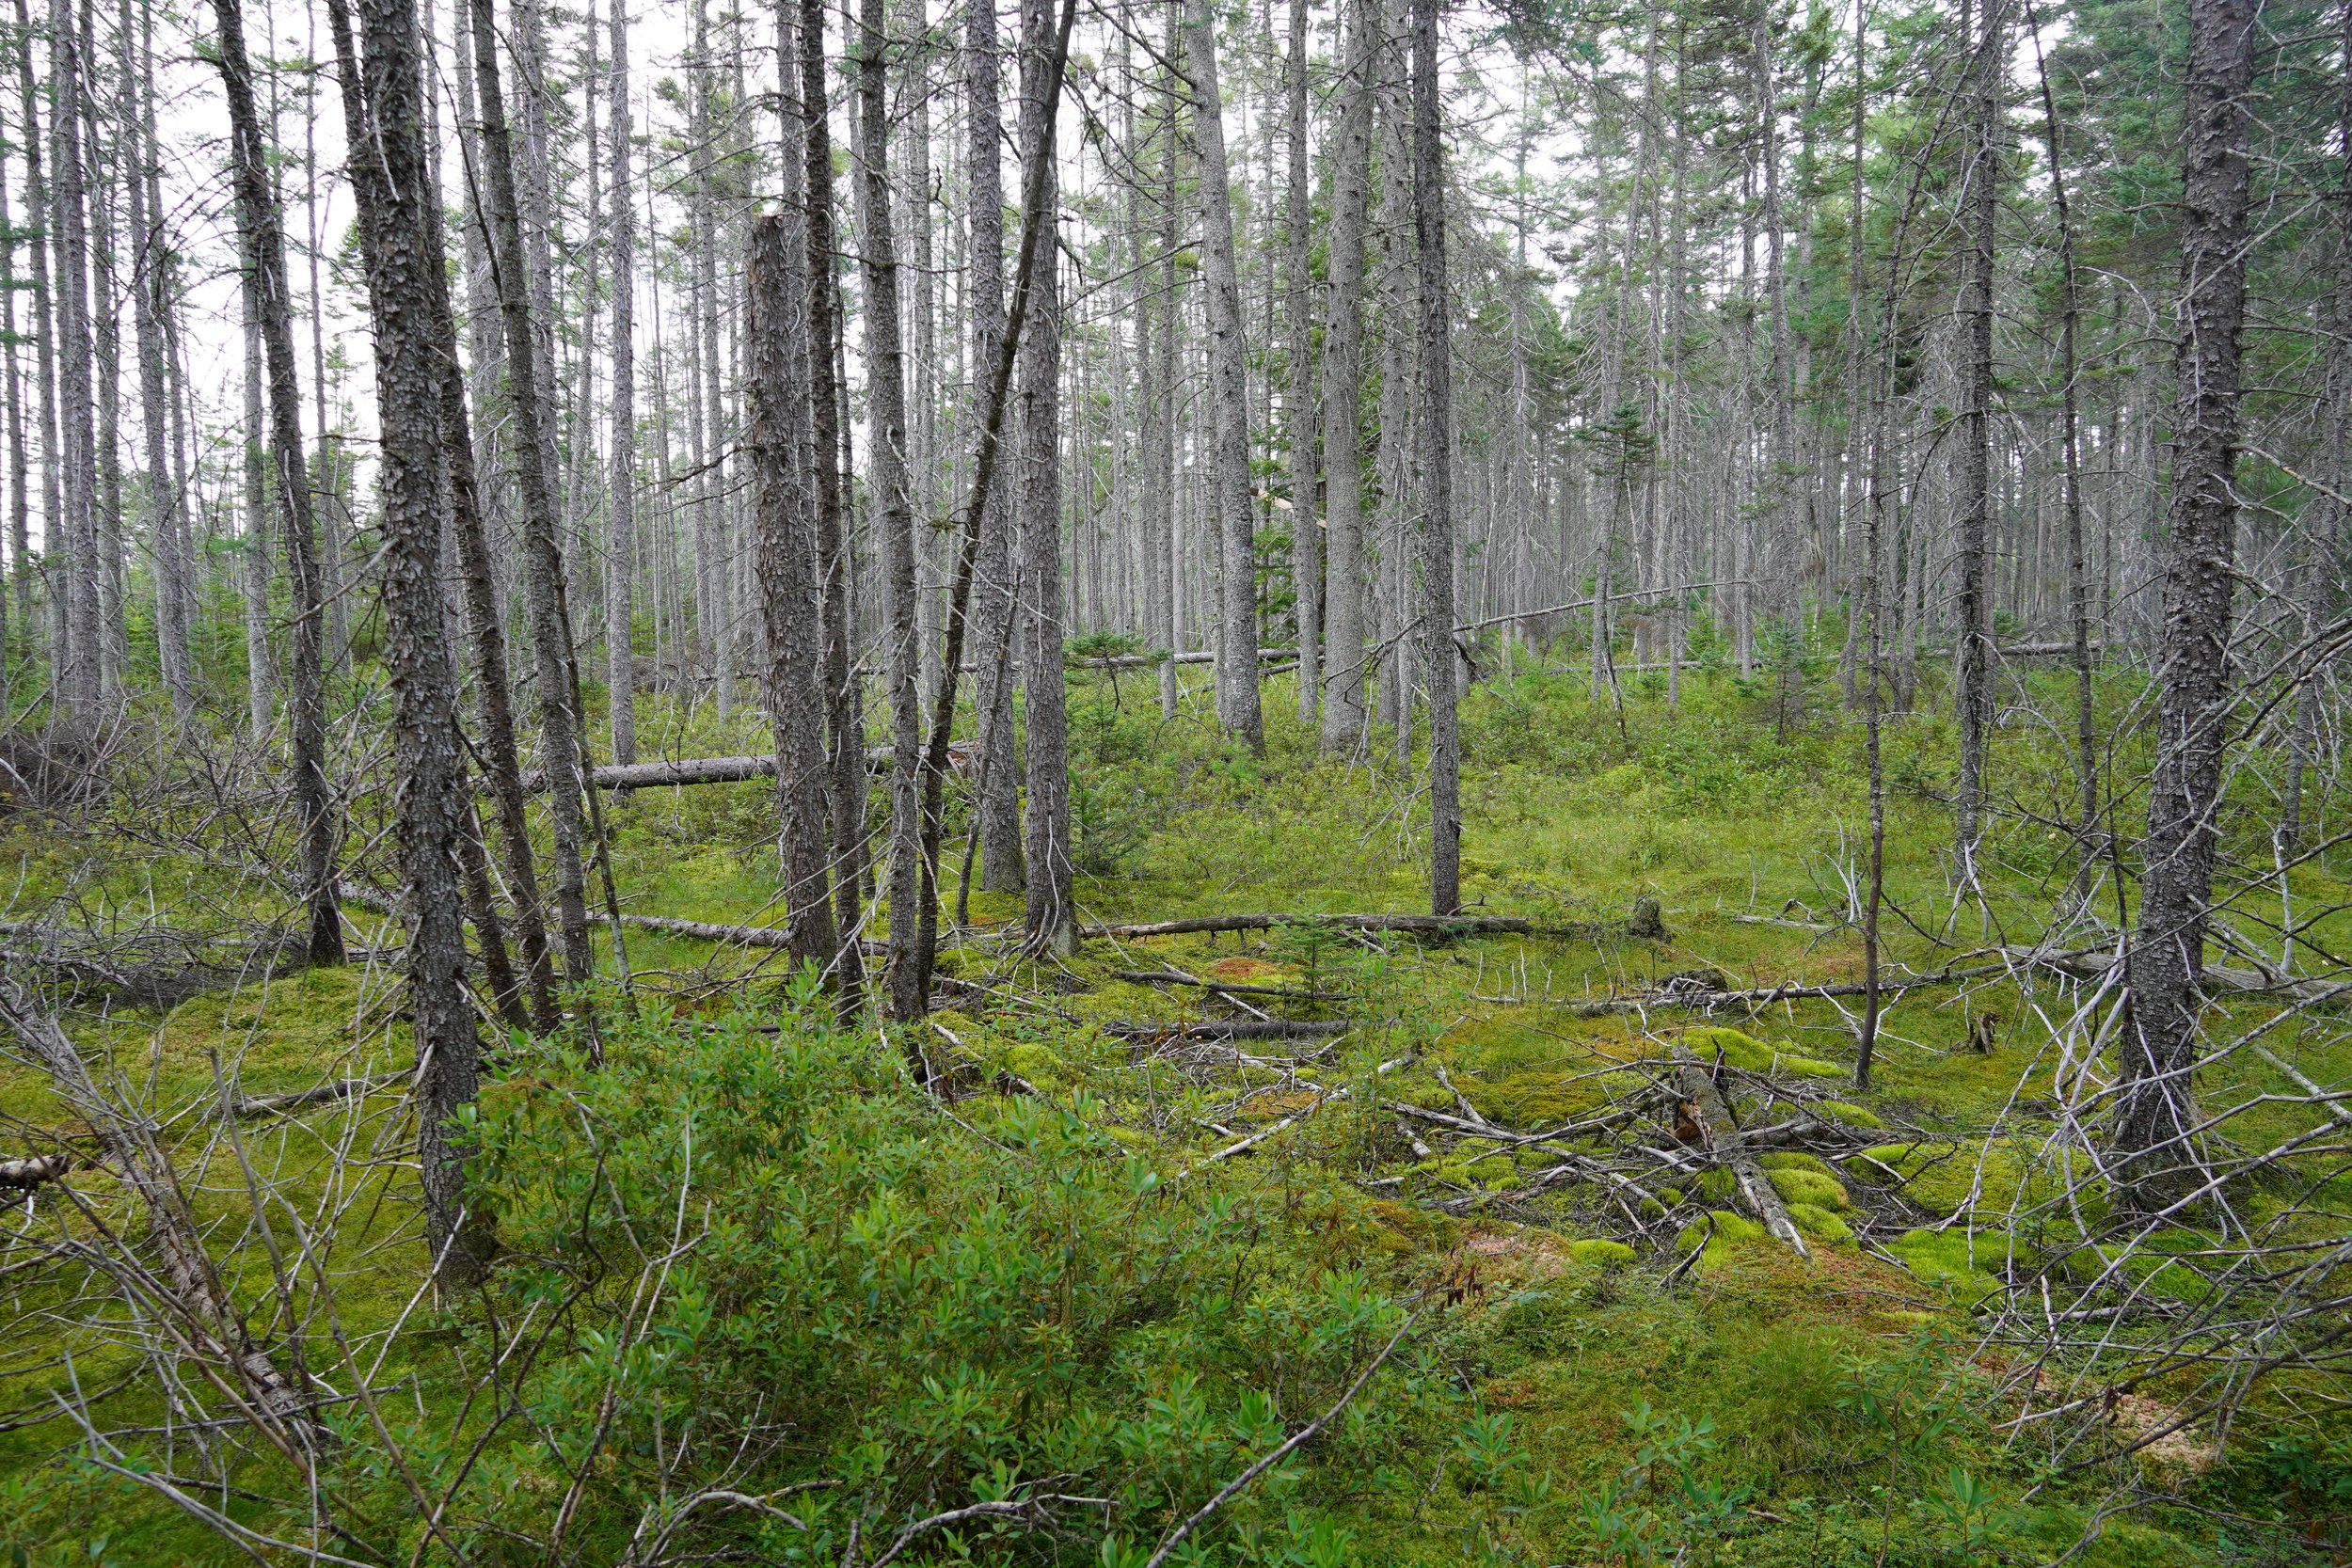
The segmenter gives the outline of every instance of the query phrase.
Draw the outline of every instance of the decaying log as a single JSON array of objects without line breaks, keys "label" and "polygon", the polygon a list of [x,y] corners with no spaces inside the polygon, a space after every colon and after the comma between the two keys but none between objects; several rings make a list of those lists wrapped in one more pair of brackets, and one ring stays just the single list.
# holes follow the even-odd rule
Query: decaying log
[{"label": "decaying log", "polygon": [[247,981],[279,976],[308,966],[302,944],[279,931],[246,940],[226,940],[159,927],[105,935],[39,923],[0,922],[0,961],[34,968],[49,976],[65,996],[79,1004],[168,1008],[196,996]]},{"label": "decaying log", "polygon": [[[619,919],[626,926],[727,944],[782,949],[790,946],[788,932],[783,927],[709,923],[660,916],[625,913]],[[861,941],[861,952],[869,957],[885,954],[887,943],[872,940]],[[592,924],[609,923],[609,917],[598,911],[591,911],[588,917]]]},{"label": "decaying log", "polygon": [[138,1269],[132,1288],[149,1295],[155,1318],[234,1398],[246,1402],[262,1424],[289,1447],[310,1448],[322,1439],[308,1390],[280,1370],[251,1333],[203,1243],[202,1236],[152,1121],[102,1095],[72,1042],[47,1011],[13,979],[0,974],[0,1018],[26,1057],[45,1074],[57,1094],[90,1126],[105,1160],[144,1210],[160,1272]]},{"label": "decaying log", "polygon": [[1112,978],[1132,983],[1180,985],[1215,992],[1265,996],[1297,1001],[1334,1002],[1349,1000],[1345,993],[1311,992],[1278,987],[1260,986],[1204,979],[1175,970],[1134,972],[1117,970],[1110,972]]},{"label": "decaying log", "polygon": [[1772,1234],[1804,1257],[1810,1257],[1809,1249],[1785,1205],[1754,1156],[1710,1074],[1686,1046],[1677,1041],[1672,1045],[1682,1099],[1701,1135],[1703,1149],[1733,1175],[1743,1207]]},{"label": "decaying log", "polygon": [[344,1098],[362,1097],[412,1076],[414,1069],[403,1069],[377,1074],[333,1080],[301,1090],[241,1099],[231,1104],[231,1113],[239,1118],[285,1114]]},{"label": "decaying log", "polygon": [[1442,935],[1528,933],[1534,928],[1526,918],[1502,916],[1440,916],[1400,914],[1335,914],[1294,915],[1276,913],[1249,913],[1185,918],[1165,922],[1098,925],[1082,927],[1081,935],[1088,939],[1131,939],[1176,935],[1268,929],[1284,925],[1317,925],[1352,930],[1417,932]]},{"label": "decaying log", "polygon": [[1350,1021],[1215,1020],[1170,1022],[1115,1022],[1103,1025],[1104,1033],[1121,1039],[1152,1041],[1308,1038],[1318,1038],[1341,1035],[1358,1025]]},{"label": "decaying log", "polygon": [[0,1161],[0,1190],[29,1193],[40,1186],[62,1178],[73,1168],[73,1157],[67,1151],[56,1151],[49,1154]]}]

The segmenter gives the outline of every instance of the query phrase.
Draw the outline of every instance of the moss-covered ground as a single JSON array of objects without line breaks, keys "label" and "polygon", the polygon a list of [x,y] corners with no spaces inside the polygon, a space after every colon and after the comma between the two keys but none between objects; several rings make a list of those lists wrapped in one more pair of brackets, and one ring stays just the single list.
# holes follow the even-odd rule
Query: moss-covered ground
[{"label": "moss-covered ground", "polygon": [[[1037,1116],[1067,1117],[1068,1159],[1122,1163],[1133,1188],[1096,1194],[1083,1212],[1135,1235],[1067,1240],[1120,1259],[1170,1212],[1256,1216],[1232,1268],[1262,1305],[1341,1277],[1421,1314],[1401,1367],[1362,1397],[1387,1412],[1230,1511],[1199,1561],[1889,1563],[2328,1561],[2346,1477],[2326,1388],[2250,1389],[2238,1427],[2066,1470],[2005,1427],[2020,1354],[1978,1337],[1981,1307],[2026,1258],[2081,1240],[2048,1233],[2062,1039],[2081,993],[2020,973],[1891,995],[1869,1087],[1854,1086],[1858,997],[1803,998],[1701,1016],[1667,1006],[1595,1008],[1701,971],[1740,989],[1858,981],[1868,820],[1860,723],[1821,689],[1806,704],[1693,671],[1673,708],[1658,689],[1630,690],[1622,713],[1541,673],[1475,688],[1465,708],[1466,912],[1526,916],[1527,935],[1362,939],[1306,921],[1262,931],[1087,942],[1065,963],[1017,954],[1018,895],[977,890],[941,963],[944,1011],[805,1069],[906,1122],[870,1159],[987,1163],[1038,1148]],[[484,1337],[467,1301],[426,1301],[405,1101],[398,1085],[285,1117],[221,1117],[221,1101],[397,1069],[409,1053],[389,928],[360,916],[361,961],[203,995],[166,1014],[72,1015],[73,1034],[114,1095],[164,1124],[216,1255],[272,1343],[363,1346],[416,1443],[465,1429]],[[1079,903],[1089,925],[1241,912],[1414,911],[1424,908],[1427,818],[1410,769],[1383,756],[1320,759],[1278,684],[1264,757],[1219,741],[1199,703],[1163,721],[1145,683],[1073,677]],[[22,1563],[296,1561],[299,1552],[228,1542],[148,1489],[89,1461],[201,1474],[200,1441],[159,1450],[171,1410],[144,1369],[147,1328],[102,1277],[0,1273],[0,1540]],[[1994,758],[2003,801],[1979,898],[1952,892],[1949,725],[1931,712],[1888,722],[1885,961],[1924,975],[2041,939],[2075,875],[2062,729],[2017,719]],[[1745,1220],[1721,1175],[1661,1169],[1630,1197],[1597,1180],[1558,1180],[1563,1145],[1455,1138],[1390,1104],[1536,1134],[1639,1102],[1677,1043],[1721,1069],[1751,1123],[1798,1112],[1856,1130],[1842,1148],[1770,1154],[1768,1176],[1813,1243],[1804,1259]],[[611,803],[614,876],[631,911],[707,921],[780,925],[770,785],[646,791]],[[647,1070],[645,1101],[713,1070],[697,1040],[739,1039],[753,1063],[808,1027],[774,956],[630,929],[628,956],[651,1020],[612,1029],[606,1049]],[[165,834],[110,840],[103,822],[23,824],[8,844],[24,908],[63,895],[117,921],[189,899],[265,915],[271,890],[233,855],[196,856]],[[516,1170],[580,1152],[530,1118],[595,1076],[580,1058],[513,1041],[494,1069],[485,1116],[512,1145],[499,1212],[526,1217],[543,1198]],[[1164,971],[1295,994],[1232,993],[1279,1017],[1353,1022],[1339,1037],[1216,1045],[1115,1026],[1232,1018],[1236,1005],[1195,988],[1120,976]],[[1105,1308],[1120,1367],[1157,1366],[1127,1338],[1149,1321],[1172,1369],[1233,1305],[1210,1272],[1148,1311]],[[2278,1068],[2245,1052],[2210,1069],[2209,1098],[2277,1090],[2232,1129],[2249,1147],[2308,1132],[2323,1117]],[[1185,1430],[1182,1370],[1087,1386],[1104,1432]],[[1329,1376],[1279,1370],[1271,1327],[1203,1387],[1265,1386],[1294,1426]],[[0,1123],[30,1146],[80,1123],[35,1071],[0,1068]],[[2352,1043],[2316,1014],[2267,1037],[2309,1078],[2352,1083]],[[756,725],[662,712],[645,725],[671,755],[753,750]],[[484,1449],[514,1499],[561,1499],[564,1471],[535,1468],[518,1427]],[[1044,1202],[1001,1171],[911,1181],[912,1203]],[[977,1537],[924,1549],[1123,1562],[1099,1528],[1081,1544]],[[1199,1475],[1124,1504],[1141,1521],[1247,1464],[1250,1440],[1208,1442]],[[542,1560],[490,1535],[464,1544],[384,1523],[417,1560]],[[2155,1255],[2128,1262],[2147,1289],[2193,1300],[2211,1266]],[[826,1178],[787,1164],[747,1214],[818,1203]],[[2296,869],[2287,895],[2307,910],[2348,902],[2328,859]],[[875,1384],[911,1432],[944,1395],[916,1378]],[[904,1072],[912,1045],[949,1088],[953,1118],[926,1115]],[[609,1498],[578,1560],[622,1561],[625,1508]],[[2163,1380],[2109,1402],[2117,1431],[2169,1411]],[[212,1501],[241,1519],[284,1518],[239,1493],[230,1465]],[[2076,931],[2110,930],[2128,911],[2104,882]],[[282,1259],[296,1234],[315,1247],[315,1276],[288,1282]],[[79,1388],[97,1429],[150,1434],[101,1442],[56,1402]],[[1626,934],[1642,897],[1659,901],[1665,937]],[[73,1179],[99,1212],[114,1195],[94,1170]],[[2278,1009],[2248,999],[2218,1014],[2239,1027]],[[813,1436],[803,1463],[866,1449]],[[696,1353],[734,1369],[747,1353],[733,1339]],[[930,1349],[942,1367],[996,1351]],[[909,1284],[906,1311],[946,1310]]]}]

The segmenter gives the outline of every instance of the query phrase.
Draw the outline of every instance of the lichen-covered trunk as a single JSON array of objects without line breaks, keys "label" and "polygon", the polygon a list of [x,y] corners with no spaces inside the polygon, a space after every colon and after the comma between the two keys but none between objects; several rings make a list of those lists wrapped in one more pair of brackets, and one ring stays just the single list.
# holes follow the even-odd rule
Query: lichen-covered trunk
[{"label": "lichen-covered trunk", "polygon": [[2167,549],[2155,758],[2137,925],[2128,948],[2130,1019],[2119,1054],[2121,1098],[2111,1131],[2117,1196],[2125,1208],[2152,1212],[2193,1189],[2201,1181],[2190,1071],[2197,1055],[2203,945],[2218,836],[2217,815],[2232,698],[2228,658],[2234,581],[2235,507],[2249,196],[2249,114],[2258,0],[2191,0],[2183,142],[2182,325]]},{"label": "lichen-covered trunk", "polygon": [[1460,768],[1454,600],[1454,522],[1451,499],[1452,427],[1450,306],[1446,268],[1443,138],[1438,58],[1438,19],[1441,0],[1412,0],[1413,205],[1418,253],[1420,418],[1417,427],[1422,467],[1424,683],[1428,708],[1432,854],[1430,884],[1431,913],[1442,916],[1459,912]]}]

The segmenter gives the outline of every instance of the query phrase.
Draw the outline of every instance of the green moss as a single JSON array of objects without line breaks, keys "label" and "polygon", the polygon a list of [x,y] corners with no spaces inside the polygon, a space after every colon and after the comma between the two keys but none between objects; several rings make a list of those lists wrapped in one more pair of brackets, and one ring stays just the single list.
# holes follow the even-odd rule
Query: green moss
[{"label": "green moss", "polygon": [[1883,1118],[1867,1109],[1842,1101],[1824,1101],[1816,1102],[1812,1108],[1844,1123],[1870,1129],[1883,1129],[1885,1124]]},{"label": "green moss", "polygon": [[[1880,1145],[1847,1158],[1845,1167],[1851,1177],[1878,1185],[1899,1185],[1910,1199],[1933,1212],[1951,1216],[1965,1209],[1987,1215],[2031,1208],[2056,1198],[2064,1189],[2064,1173],[2042,1163],[2037,1144],[2020,1140],[2001,1139],[1979,1143],[1943,1144],[1922,1143]],[[2104,1212],[2105,1198],[2094,1192],[2085,1192],[2079,1200],[2088,1212]]]},{"label": "green moss", "polygon": [[1613,1269],[1629,1266],[1637,1260],[1637,1254],[1631,1246],[1613,1240],[1596,1238],[1575,1240],[1569,1245],[1569,1252],[1578,1261],[1598,1268]]},{"label": "green moss", "polygon": [[1784,1200],[1792,1204],[1804,1204],[1830,1211],[1851,1208],[1851,1200],[1843,1185],[1831,1176],[1804,1169],[1769,1169],[1765,1175]]},{"label": "green moss", "polygon": [[1915,1228],[1888,1244],[1887,1250],[1899,1258],[1920,1282],[1945,1288],[1961,1303],[1971,1306],[2000,1287],[1989,1270],[2004,1261],[2009,1252],[2005,1238],[1972,1234],[1960,1229],[1938,1231]]},{"label": "green moss", "polygon": [[1758,1157],[1758,1164],[1766,1170],[1809,1171],[1834,1180],[1838,1173],[1820,1157],[1804,1151],[1777,1151],[1766,1153]]},{"label": "green moss", "polygon": [[1684,1030],[1679,1037],[1682,1043],[1703,1061],[1711,1061],[1719,1053],[1724,1062],[1742,1070],[1766,1074],[1778,1072],[1805,1077],[1840,1077],[1847,1071],[1840,1066],[1762,1042],[1736,1029],[1723,1026],[1703,1026]]},{"label": "green moss", "polygon": [[1850,1226],[1837,1214],[1827,1208],[1808,1202],[1793,1201],[1788,1204],[1790,1216],[1800,1231],[1810,1238],[1834,1243],[1851,1242],[1854,1234]]},{"label": "green moss", "polygon": [[1701,1267],[1712,1268],[1740,1247],[1770,1239],[1762,1224],[1727,1210],[1718,1210],[1684,1227],[1676,1240],[1677,1251],[1686,1252],[1704,1246]]}]

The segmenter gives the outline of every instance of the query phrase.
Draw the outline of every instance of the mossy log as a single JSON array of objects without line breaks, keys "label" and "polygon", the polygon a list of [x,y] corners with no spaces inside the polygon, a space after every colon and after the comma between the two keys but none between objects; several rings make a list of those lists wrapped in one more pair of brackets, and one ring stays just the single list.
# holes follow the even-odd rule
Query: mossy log
[{"label": "mossy log", "polygon": [[1732,1175],[1741,1205],[1767,1231],[1807,1258],[1811,1252],[1788,1208],[1746,1142],[1709,1071],[1678,1039],[1673,1045],[1683,1108],[1697,1133],[1700,1148]]}]

